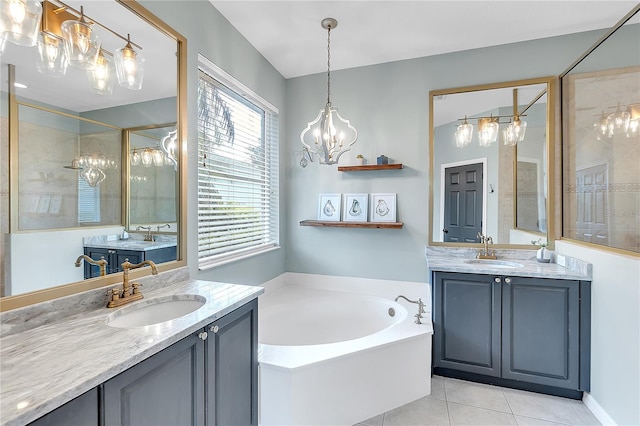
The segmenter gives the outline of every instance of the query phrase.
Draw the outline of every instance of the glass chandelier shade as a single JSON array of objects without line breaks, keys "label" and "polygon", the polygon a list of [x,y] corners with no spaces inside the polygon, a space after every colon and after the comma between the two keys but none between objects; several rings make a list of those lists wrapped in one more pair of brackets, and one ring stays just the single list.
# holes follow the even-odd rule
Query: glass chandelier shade
[{"label": "glass chandelier shade", "polygon": [[64,46],[64,41],[56,36],[51,35],[47,33],[42,32],[38,35],[36,66],[40,73],[53,77],[59,78],[65,76],[67,71],[68,63]]},{"label": "glass chandelier shade", "polygon": [[134,90],[140,90],[142,87],[144,72],[144,62],[145,60],[141,53],[135,51],[132,46],[130,41],[130,37],[128,34],[128,41],[125,47],[116,50],[115,55],[115,63],[119,85]]},{"label": "glass chandelier shade", "polygon": [[456,130],[455,135],[456,146],[459,148],[464,148],[470,144],[473,136],[473,124],[468,123],[466,115],[463,122],[463,123],[458,126]]},{"label": "glass chandelier shade", "polygon": [[2,0],[0,3],[0,38],[11,42],[18,45],[30,47],[36,44],[42,16],[42,7],[40,1],[26,0]]},{"label": "glass chandelier shade", "polygon": [[132,165],[136,166],[141,164],[141,157],[138,151],[134,149],[131,155],[130,161],[131,165]]},{"label": "glass chandelier shade", "polygon": [[144,167],[149,167],[152,165],[153,161],[153,154],[152,156],[153,151],[149,148],[145,148],[140,155],[141,163]]},{"label": "glass chandelier shade", "polygon": [[97,94],[106,95],[110,95],[112,94],[115,81],[114,73],[115,74],[113,65],[109,58],[105,57],[101,51],[96,61],[96,65],[93,69],[87,70],[87,74],[91,90]]},{"label": "glass chandelier shade", "polygon": [[177,157],[176,153],[177,141],[177,130],[173,130],[168,133],[162,140],[161,145],[163,150],[165,154],[165,165],[173,165],[177,171]]},{"label": "glass chandelier shade", "polygon": [[526,122],[522,120],[517,116],[515,116],[513,121],[503,130],[503,139],[504,145],[510,146],[514,146],[518,143],[523,141],[525,136],[527,124]]},{"label": "glass chandelier shade", "polygon": [[358,135],[357,131],[350,121],[341,117],[336,108],[332,107],[330,99],[330,75],[330,31],[337,26],[337,21],[332,18],[324,18],[320,25],[327,30],[327,101],[325,107],[320,110],[317,117],[308,123],[300,135],[301,142],[313,162],[313,155],[317,156],[320,164],[328,165],[337,164],[344,153],[350,150],[357,140]]},{"label": "glass chandelier shade", "polygon": [[489,118],[482,118],[478,120],[478,131],[479,145],[483,147],[487,147],[494,143],[497,139],[499,128],[499,126],[496,118],[491,117]]},{"label": "glass chandelier shade", "polygon": [[616,111],[607,118],[609,132],[612,134],[616,131],[620,131],[625,132],[628,130],[630,119],[631,118],[630,113],[626,107],[623,111],[620,107],[620,104],[618,103]]},{"label": "glass chandelier shade", "polygon": [[65,40],[65,46],[68,60],[71,65],[83,69],[94,69],[100,50],[101,43],[99,37],[92,29],[91,25],[86,23],[81,7],[81,15],[79,20],[68,20],[62,23],[61,28],[63,36]]},{"label": "glass chandelier shade", "polygon": [[92,187],[96,187],[105,180],[106,176],[103,171],[96,167],[88,167],[83,169],[80,173],[81,177]]}]

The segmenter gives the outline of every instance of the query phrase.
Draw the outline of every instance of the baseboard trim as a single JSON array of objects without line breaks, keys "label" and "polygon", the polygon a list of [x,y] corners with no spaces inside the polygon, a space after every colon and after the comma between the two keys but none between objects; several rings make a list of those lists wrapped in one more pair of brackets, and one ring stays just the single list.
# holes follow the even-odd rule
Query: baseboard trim
[{"label": "baseboard trim", "polygon": [[600,405],[596,400],[590,393],[584,392],[582,400],[585,405],[592,413],[598,420],[602,425],[609,426],[618,426],[615,422],[608,414]]}]

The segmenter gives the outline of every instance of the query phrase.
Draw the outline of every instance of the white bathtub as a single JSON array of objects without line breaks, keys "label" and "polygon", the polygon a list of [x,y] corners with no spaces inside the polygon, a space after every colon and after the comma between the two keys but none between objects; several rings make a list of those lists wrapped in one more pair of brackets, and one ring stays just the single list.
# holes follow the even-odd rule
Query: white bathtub
[{"label": "white bathtub", "polygon": [[[428,285],[423,283],[406,283],[288,273],[284,278],[265,284],[266,292],[259,300],[260,425],[351,425],[430,394],[431,339],[432,328],[430,311],[424,314],[423,325],[414,324],[417,305],[396,303],[392,300],[401,293],[412,299],[420,297],[430,306]],[[394,312],[394,316],[389,316],[390,307]]]}]

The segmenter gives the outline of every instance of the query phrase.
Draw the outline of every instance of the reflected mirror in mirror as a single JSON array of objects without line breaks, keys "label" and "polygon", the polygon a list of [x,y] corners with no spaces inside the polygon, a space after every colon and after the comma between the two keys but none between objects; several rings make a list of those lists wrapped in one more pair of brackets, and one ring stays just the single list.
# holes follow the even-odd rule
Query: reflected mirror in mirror
[{"label": "reflected mirror in mirror", "polygon": [[640,55],[640,17],[638,13],[588,55],[568,74],[562,78],[563,118],[563,237],[583,242],[625,251],[629,253],[640,253]]},{"label": "reflected mirror in mirror", "polygon": [[151,226],[164,233],[171,232],[175,233],[176,227],[176,192],[171,190],[176,186],[177,163],[176,158],[176,128],[175,124],[135,130],[129,128],[125,134],[129,142],[129,166],[130,170],[129,183],[129,229],[134,231],[142,227]]},{"label": "reflected mirror in mirror", "polygon": [[[107,1],[89,2],[51,0],[44,2],[42,23],[37,32],[40,40],[31,47],[5,42],[0,58],[1,80],[0,133],[2,196],[0,260],[4,268],[0,278],[0,296],[15,296],[71,283],[78,284],[88,276],[85,268],[75,268],[75,260],[87,250],[89,242],[118,240],[128,226],[129,188],[122,183],[129,181],[128,153],[124,139],[125,129],[163,127],[170,123],[175,131],[180,120],[178,113],[178,70],[179,46],[186,40],[134,2]],[[60,13],[63,19],[75,20],[82,5],[86,19],[98,21],[91,28],[101,41],[101,49],[95,63],[106,62],[106,68],[85,69],[74,65],[71,56],[62,61],[60,55],[72,54],[72,50],[62,48],[64,41],[58,35],[61,27],[51,18]],[[159,262],[176,260],[177,230],[180,226],[176,213],[179,190],[176,185],[179,162],[176,154],[176,163],[163,168],[170,170],[166,177],[156,179],[164,188],[161,200],[152,200],[160,191],[145,191],[147,205],[154,204],[161,214],[155,217],[134,218],[141,223],[153,225],[152,234],[173,233],[173,255]],[[129,33],[137,61],[134,68],[142,72],[118,77],[121,68],[115,63],[120,51],[126,46]],[[132,243],[139,240],[142,245],[147,231],[130,233]],[[123,260],[114,255],[109,261],[114,271]],[[95,287],[109,283],[98,278]],[[156,230],[160,222],[171,226]],[[141,211],[138,198],[133,203]]]},{"label": "reflected mirror in mirror", "polygon": [[548,217],[548,148],[550,141],[546,131],[553,108],[547,101],[551,92],[551,80],[547,78],[482,86],[434,91],[430,93],[431,111],[431,210],[430,243],[447,245],[480,243],[478,233],[490,236],[495,244],[508,246],[517,245],[533,248],[531,241],[547,241]]}]

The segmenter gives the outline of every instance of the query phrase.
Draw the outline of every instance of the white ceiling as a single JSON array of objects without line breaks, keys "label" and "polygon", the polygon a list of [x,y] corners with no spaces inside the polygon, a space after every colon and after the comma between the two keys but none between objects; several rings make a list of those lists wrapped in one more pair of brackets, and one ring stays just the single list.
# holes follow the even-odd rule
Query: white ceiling
[{"label": "white ceiling", "polygon": [[209,0],[229,21],[284,77],[289,78],[327,71],[326,45],[327,33],[319,24],[323,18],[332,17],[338,20],[338,27],[331,32],[331,69],[336,70],[522,41],[610,27],[637,5],[637,1],[619,0],[573,0],[461,1],[457,0],[371,1],[364,0],[318,1],[291,0],[287,1],[253,0]]}]

